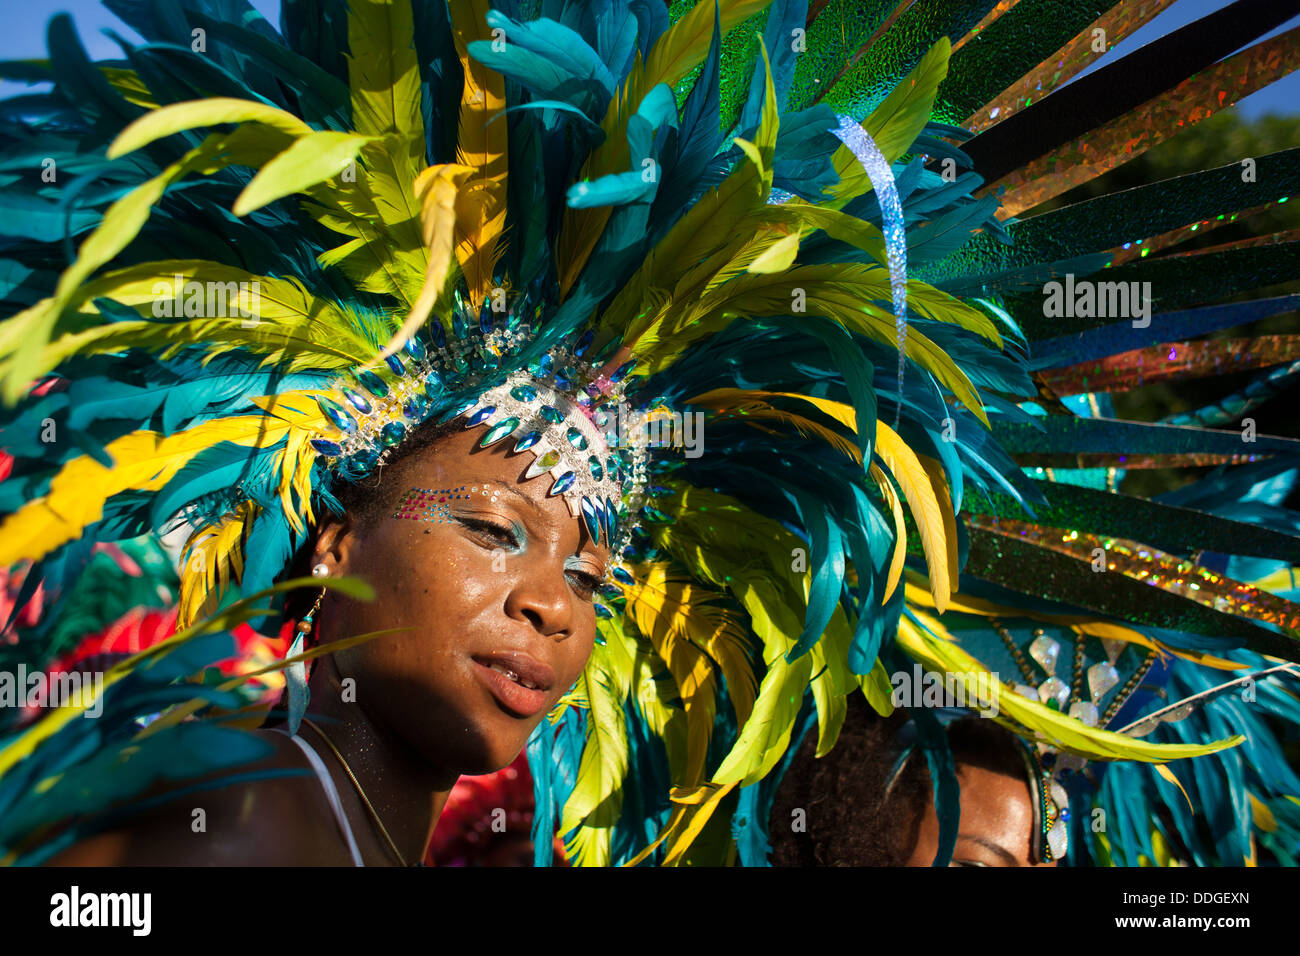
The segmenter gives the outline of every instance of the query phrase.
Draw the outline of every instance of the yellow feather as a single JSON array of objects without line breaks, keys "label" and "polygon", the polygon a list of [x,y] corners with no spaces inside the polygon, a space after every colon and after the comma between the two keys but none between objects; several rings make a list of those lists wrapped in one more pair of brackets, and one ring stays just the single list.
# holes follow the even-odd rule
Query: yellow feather
[{"label": "yellow feather", "polygon": [[[677,684],[685,709],[687,733],[687,762],[681,773],[680,782],[694,787],[702,779],[716,712],[717,684],[708,656],[687,638],[689,606],[678,581],[675,586],[668,581],[664,565],[646,565],[637,576],[639,584],[626,588],[627,608],[639,630],[649,638],[658,656],[664,661]],[[675,600],[669,589],[678,591]]]},{"label": "yellow feather", "polygon": [[[586,672],[586,686],[591,707],[586,724],[585,742],[573,791],[563,809],[557,832],[566,833],[581,824],[583,830],[610,830],[617,822],[622,801],[618,797],[627,768],[628,744],[616,677],[603,654],[593,654]],[[608,847],[598,843],[587,849],[603,854],[603,859],[588,861],[596,865],[604,865],[608,860]]]},{"label": "yellow feather", "polygon": [[187,541],[184,558],[180,571],[180,601],[177,628],[186,628],[201,618],[214,613],[231,580],[242,577],[242,548],[252,523],[261,508],[251,501],[245,501],[215,524],[196,529]]},{"label": "yellow feather", "polygon": [[[1241,735],[1205,744],[1160,744],[1085,725],[1080,721],[1017,694],[999,683],[995,674],[985,678],[1001,689],[998,697],[999,713],[995,720],[1014,729],[1025,728],[1040,733],[1051,746],[1093,760],[1138,760],[1151,763],[1163,763],[1169,760],[1200,756],[1236,746],[1246,739]],[[962,649],[956,638],[935,618],[923,611],[912,609],[922,626],[918,626],[908,617],[901,618],[897,641],[902,650],[929,670],[957,675],[973,698],[978,687],[979,675],[989,673],[982,663]]]},{"label": "yellow feather", "polygon": [[100,71],[114,88],[126,99],[133,104],[152,110],[158,108],[158,103],[153,99],[153,95],[134,70],[114,68],[96,64]]},{"label": "yellow feather", "polygon": [[243,216],[285,196],[305,191],[340,174],[354,160],[364,144],[371,141],[368,137],[333,131],[321,131],[303,136],[266,163],[240,193],[231,209],[235,216]]},{"label": "yellow feather", "polygon": [[[888,425],[877,421],[875,451],[898,482],[917,522],[930,571],[932,593],[940,614],[945,609],[951,594],[951,586],[957,579],[957,540],[955,516],[941,466],[937,461],[916,455]],[[824,398],[793,393],[756,390],[718,389],[690,399],[690,403],[725,407],[728,402],[737,403],[748,398],[782,397],[806,401],[856,433],[856,415],[851,405]],[[892,562],[887,593],[891,593],[898,580],[896,568],[902,569],[897,544]],[[896,528],[899,516],[896,512]]]},{"label": "yellow feather", "polygon": [[737,786],[734,782],[723,785],[707,784],[695,791],[676,792],[671,798],[674,803],[685,803],[682,815],[669,839],[663,866],[677,866],[684,860],[687,850],[711,818],[713,813],[724,798]]},{"label": "yellow feather", "polygon": [[930,575],[930,585],[936,608],[941,615],[946,610],[955,578],[948,573],[955,563],[956,536],[949,537],[944,512],[938,498],[938,491],[915,452],[887,424],[877,421],[875,451],[900,487],[917,524]]},{"label": "yellow feather", "polygon": [[[930,118],[938,86],[947,74],[951,43],[947,37],[942,37],[921,59],[915,68],[861,124],[890,163],[896,160],[909,148]],[[832,161],[841,180],[829,191],[835,198],[834,207],[842,206],[850,199],[872,189],[870,181],[862,167],[847,145],[843,145],[833,154]]]},{"label": "yellow feather", "polygon": [[1272,833],[1278,831],[1278,824],[1275,816],[1270,808],[1251,793],[1247,793],[1252,813],[1252,822],[1255,827],[1265,832]]},{"label": "yellow feather", "polygon": [[[811,684],[818,716],[818,739],[815,756],[820,757],[831,751],[837,739],[847,714],[847,696],[850,687],[857,684],[857,677],[848,669],[847,660],[852,637],[852,630],[843,609],[837,606],[821,638],[810,650],[813,677]],[[810,585],[810,579],[805,578],[805,597]]]},{"label": "yellow feather", "polygon": [[890,565],[881,604],[886,604],[892,596],[902,575],[906,553],[906,533],[904,515],[898,495],[892,483],[877,464],[873,462],[870,468],[870,474],[880,489],[886,503],[890,508],[894,520],[895,538]]},{"label": "yellow feather", "polygon": [[492,40],[485,18],[491,6],[488,0],[467,0],[450,5],[454,41],[465,75],[459,123],[457,162],[478,171],[457,196],[458,245],[456,251],[467,285],[471,303],[476,309],[491,292],[495,267],[502,251],[499,246],[506,214],[507,128],[505,121],[494,122],[505,108],[505,77],[468,56],[467,43],[476,40]]},{"label": "yellow feather", "polygon": [[957,583],[959,575],[959,557],[957,549],[958,538],[955,514],[951,499],[950,491],[942,464],[937,460],[929,456],[918,454],[917,458],[928,476],[942,515],[945,540],[949,545],[946,550],[948,560],[947,573],[950,582]]},{"label": "yellow feather", "polygon": [[86,455],[68,461],[53,479],[47,494],[24,505],[0,522],[0,564],[8,566],[20,560],[38,560],[65,543],[79,537],[87,526],[101,519],[107,498],[127,490],[158,491],[199,452],[223,440],[254,447],[273,444],[284,436],[288,426],[257,415],[212,420],[166,437],[151,431],[136,431],[110,442],[104,449],[117,464],[108,468]]},{"label": "yellow feather", "polygon": [[861,453],[856,445],[841,434],[826,426],[799,415],[771,406],[761,399],[771,397],[796,398],[808,401],[838,420],[853,427],[838,414],[823,406],[835,406],[841,404],[800,394],[726,388],[719,388],[689,399],[687,403],[716,409],[722,414],[751,424],[761,429],[754,421],[766,419],[783,421],[793,425],[803,434],[816,435],[856,462],[861,463]]},{"label": "yellow feather", "polygon": [[1154,768],[1161,777],[1174,785],[1179,789],[1187,803],[1190,812],[1195,814],[1195,808],[1185,789],[1177,777],[1169,767],[1164,764],[1155,764]]},{"label": "yellow feather", "polygon": [[624,594],[630,604],[649,618],[657,615],[665,619],[670,630],[679,637],[689,641],[706,654],[721,670],[728,684],[730,698],[739,724],[743,724],[751,710],[758,683],[748,660],[748,637],[742,625],[730,611],[713,604],[722,596],[697,582],[671,573],[666,563],[651,563],[637,566],[634,573],[636,585]]},{"label": "yellow feather", "polygon": [[[415,192],[421,203],[422,239],[429,252],[427,269],[417,301],[399,331],[378,355],[364,366],[366,370],[377,365],[389,356],[395,354],[426,321],[443,292],[451,269],[458,224],[457,215],[457,198],[461,185],[475,172],[475,168],[453,164],[442,164],[426,168],[415,181]],[[469,223],[461,224],[462,230],[469,229]]]},{"label": "yellow feather", "polygon": [[800,237],[799,233],[795,232],[780,239],[771,245],[746,267],[746,271],[750,273],[772,273],[784,271],[792,265],[798,253]]},{"label": "yellow feather", "polygon": [[228,134],[213,134],[150,180],[131,190],[112,204],[95,230],[80,244],[75,261],[61,274],[53,295],[0,324],[0,357],[5,358],[2,399],[11,406],[26,393],[33,379],[53,368],[49,344],[57,332],[65,309],[72,303],[90,301],[83,287],[88,277],[127,247],[147,222],[153,204],[159,200],[169,186],[193,171],[215,171],[233,163],[256,164],[271,157],[287,144],[286,133],[258,124],[241,127]]},{"label": "yellow feather", "polygon": [[425,272],[425,254],[418,240],[418,205],[413,192],[414,179],[425,164],[425,132],[421,110],[421,82],[413,38],[413,15],[408,0],[350,0],[348,7],[348,68],[353,123],[357,133],[371,138],[361,151],[367,170],[365,183],[391,242],[406,253],[417,277]]},{"label": "yellow feather", "polygon": [[[1197,651],[1173,647],[1154,640],[1139,632],[1110,621],[1079,615],[1067,615],[1053,614],[1002,605],[976,597],[953,594],[949,604],[950,609],[959,613],[1001,618],[1022,617],[1056,626],[1072,628],[1082,634],[1104,640],[1118,640],[1186,659],[1199,665],[1226,671],[1246,669],[1249,665]],[[906,601],[910,606],[933,607],[933,599],[928,588],[909,580],[905,583]],[[912,572],[906,571],[907,578],[915,577]]]},{"label": "yellow feather", "polygon": [[215,97],[171,104],[145,113],[129,124],[116,136],[106,151],[106,159],[115,159],[174,133],[219,124],[252,122],[278,130],[294,138],[311,134],[312,128],[293,114],[264,103],[236,98]]}]

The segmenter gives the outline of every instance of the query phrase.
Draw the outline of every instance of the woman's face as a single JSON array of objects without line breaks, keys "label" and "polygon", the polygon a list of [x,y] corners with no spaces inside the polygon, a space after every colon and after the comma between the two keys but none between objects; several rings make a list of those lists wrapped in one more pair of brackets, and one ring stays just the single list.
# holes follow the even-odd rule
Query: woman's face
[{"label": "woman's face", "polygon": [[[951,862],[952,866],[1030,866],[1031,842],[1034,814],[1029,784],[1023,777],[1015,777],[959,761],[956,766],[960,790],[960,812],[959,831]],[[919,830],[919,837],[906,866],[931,866],[938,849],[939,827],[937,815],[932,801],[927,801]]]},{"label": "woman's face", "polygon": [[484,428],[462,429],[401,461],[385,473],[379,492],[387,506],[366,528],[331,515],[322,523],[312,564],[325,562],[331,576],[358,575],[373,584],[377,599],[366,604],[328,594],[319,613],[321,639],[329,641],[386,628],[410,628],[335,654],[339,676],[355,680],[355,702],[380,729],[405,741],[433,765],[453,773],[482,774],[505,767],[520,752],[532,730],[580,676],[596,639],[593,589],[604,576],[609,553],[605,540],[596,546],[561,496],[550,497],[551,476],[522,480],[534,456],[509,453],[510,441],[479,449]]}]

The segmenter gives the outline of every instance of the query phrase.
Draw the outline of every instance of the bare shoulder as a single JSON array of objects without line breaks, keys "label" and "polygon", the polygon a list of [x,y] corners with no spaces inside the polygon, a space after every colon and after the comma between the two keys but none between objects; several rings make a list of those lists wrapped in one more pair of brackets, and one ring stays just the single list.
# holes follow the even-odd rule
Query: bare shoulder
[{"label": "bare shoulder", "polygon": [[333,815],[310,765],[298,747],[282,734],[258,731],[275,747],[271,757],[247,769],[252,770],[295,769],[306,773],[220,785],[220,774],[201,781],[215,785],[184,793],[194,782],[161,789],[150,795],[158,801],[157,805],[132,817],[121,826],[83,840],[49,860],[49,866],[109,866],[350,865],[350,859],[335,827]]}]

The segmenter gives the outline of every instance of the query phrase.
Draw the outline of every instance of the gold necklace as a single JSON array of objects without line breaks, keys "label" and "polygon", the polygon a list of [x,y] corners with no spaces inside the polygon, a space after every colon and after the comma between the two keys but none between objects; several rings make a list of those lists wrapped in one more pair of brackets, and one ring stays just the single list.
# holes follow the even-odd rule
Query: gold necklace
[{"label": "gold necklace", "polygon": [[339,762],[352,783],[365,807],[386,843],[390,851],[403,867],[409,866],[404,857],[389,834],[380,817],[368,798],[357,778],[340,752],[327,735],[309,719],[304,716],[302,722],[312,728],[322,739]]}]

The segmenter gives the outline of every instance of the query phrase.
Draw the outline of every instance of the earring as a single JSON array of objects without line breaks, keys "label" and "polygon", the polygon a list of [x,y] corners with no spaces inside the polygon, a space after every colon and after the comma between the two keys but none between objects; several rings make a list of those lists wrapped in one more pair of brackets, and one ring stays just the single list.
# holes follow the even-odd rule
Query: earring
[{"label": "earring", "polygon": [[[314,614],[318,611],[325,595],[326,589],[323,587],[314,604],[307,614],[296,624],[296,630],[302,634],[308,634],[312,631]],[[315,577],[327,577],[330,573],[327,565],[321,563],[314,566],[311,573]]]}]

